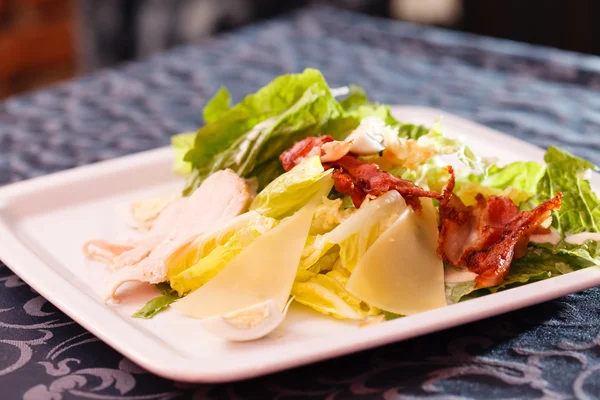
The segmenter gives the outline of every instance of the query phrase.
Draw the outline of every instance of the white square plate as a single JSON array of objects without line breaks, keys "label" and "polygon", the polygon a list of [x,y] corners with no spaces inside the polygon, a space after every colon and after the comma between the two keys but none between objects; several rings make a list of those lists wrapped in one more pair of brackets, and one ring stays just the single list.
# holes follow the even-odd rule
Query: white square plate
[{"label": "white square plate", "polygon": [[[73,169],[0,188],[0,259],[43,296],[102,340],[144,368],[161,376],[181,381],[217,383],[254,377],[402,340],[514,310],[586,289],[600,284],[600,268],[590,268],[416,315],[361,328],[354,322],[344,322],[323,316],[300,305],[293,305],[282,328],[257,342],[228,343],[203,332],[196,320],[185,318],[174,310],[168,310],[149,320],[130,318],[131,314],[156,294],[153,287],[133,284],[121,289],[121,304],[104,304],[99,276],[104,268],[86,263],[81,251],[83,242],[94,237],[120,241],[130,233],[117,209],[123,205],[168,190],[181,190],[183,182],[171,173],[171,148],[164,148]],[[448,136],[462,135],[478,154],[497,157],[504,162],[523,160],[543,161],[544,150],[514,138],[439,110],[400,106],[394,108],[394,113],[400,120],[429,124],[442,115]],[[594,174],[591,181],[596,191],[600,186],[600,175]]]}]

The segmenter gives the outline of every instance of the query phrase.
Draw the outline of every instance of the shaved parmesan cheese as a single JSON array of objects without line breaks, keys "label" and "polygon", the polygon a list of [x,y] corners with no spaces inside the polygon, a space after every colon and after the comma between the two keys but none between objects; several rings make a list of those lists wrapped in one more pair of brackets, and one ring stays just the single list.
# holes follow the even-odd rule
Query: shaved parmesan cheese
[{"label": "shaved parmesan cheese", "polygon": [[360,260],[349,279],[346,288],[350,293],[371,305],[396,314],[409,315],[441,307],[446,306],[443,262],[436,252],[438,233],[435,211],[431,199],[421,199],[423,206],[422,216],[417,215],[412,208],[407,208],[395,222],[377,239]]}]

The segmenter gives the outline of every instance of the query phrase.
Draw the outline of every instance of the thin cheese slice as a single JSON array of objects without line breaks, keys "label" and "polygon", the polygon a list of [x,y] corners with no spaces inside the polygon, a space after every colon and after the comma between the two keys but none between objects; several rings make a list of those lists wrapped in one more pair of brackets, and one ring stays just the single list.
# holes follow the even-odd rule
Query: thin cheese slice
[{"label": "thin cheese slice", "polygon": [[[284,220],[277,226],[258,238],[235,258],[211,280],[203,286],[172,305],[185,315],[196,318],[202,318],[229,313],[254,304],[272,299],[282,312],[289,297],[300,259],[317,205],[322,201],[321,196],[330,190],[326,190],[316,196],[305,206],[293,215]],[[331,189],[332,184],[331,177],[323,184]]]},{"label": "thin cheese slice", "polygon": [[422,199],[423,211],[422,216],[417,216],[411,208],[407,208],[399,218],[377,239],[360,260],[348,281],[346,287],[348,291],[368,304],[396,314],[409,315],[445,306],[447,305],[445,294],[443,262],[436,252],[438,233],[435,210],[431,199]]}]

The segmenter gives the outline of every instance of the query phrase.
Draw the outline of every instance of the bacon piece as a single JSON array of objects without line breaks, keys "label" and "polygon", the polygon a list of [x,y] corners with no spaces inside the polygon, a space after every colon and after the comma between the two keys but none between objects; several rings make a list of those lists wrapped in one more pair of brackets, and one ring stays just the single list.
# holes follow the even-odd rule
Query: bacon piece
[{"label": "bacon piece", "polygon": [[513,258],[517,259],[526,254],[526,247],[530,236],[536,228],[544,222],[550,215],[551,211],[559,209],[561,205],[562,194],[560,192],[557,196],[541,204],[533,210],[522,212],[506,226],[501,239],[493,244],[486,251],[473,252],[469,253],[467,257],[466,263],[469,269],[479,274],[475,281],[477,287],[488,287],[497,285],[503,282],[504,278],[508,273]]},{"label": "bacon piece", "polygon": [[480,194],[476,196],[476,204],[469,207],[465,206],[459,198],[451,194],[455,185],[453,170],[451,170],[451,177],[444,191],[443,198],[440,202],[439,210],[441,223],[440,238],[445,239],[440,244],[438,251],[444,257],[445,261],[453,265],[461,265],[468,251],[479,251],[488,247],[502,237],[505,225],[518,215],[518,208],[508,197],[492,196],[487,200]]},{"label": "bacon piece", "polygon": [[348,155],[340,151],[335,151],[335,155],[322,151],[327,149],[326,143],[336,142],[332,136],[321,136],[319,137],[308,137],[296,143],[280,155],[280,160],[284,169],[288,171],[308,156],[320,155],[325,169],[334,168],[332,176],[336,190],[342,194],[349,195],[356,207],[360,207],[367,195],[378,196],[392,190],[398,191],[409,205],[417,212],[422,208],[418,197],[426,197],[440,199],[441,194],[421,188],[410,181],[399,178],[381,170],[378,165],[361,161],[354,156]]},{"label": "bacon piece", "polygon": [[352,156],[346,155],[338,160],[324,165],[325,169],[334,168],[333,177],[336,190],[351,197],[355,207],[360,207],[367,195],[378,196],[395,189],[415,211],[419,211],[422,207],[418,197],[426,197],[440,199],[441,195],[436,192],[426,190],[414,184],[413,182],[396,177],[384,171],[381,171],[378,165],[361,161]]},{"label": "bacon piece", "polygon": [[508,197],[492,196],[486,199],[481,195],[476,196],[477,204],[466,207],[458,197],[451,195],[455,184],[453,171],[450,167],[451,176],[439,205],[440,221],[440,231],[438,247],[438,253],[447,263],[457,266],[465,266],[471,271],[478,274],[475,283],[478,288],[494,286],[502,283],[509,270],[513,259],[518,259],[526,254],[530,235],[540,228],[540,225],[550,217],[550,211],[560,209],[562,195],[561,193],[530,211],[519,212],[517,207]]},{"label": "bacon piece", "polygon": [[279,158],[285,171],[289,171],[303,160],[309,157],[322,154],[321,146],[326,143],[335,141],[333,137],[326,135],[322,136],[316,137],[308,137],[296,143],[291,147],[282,153]]}]

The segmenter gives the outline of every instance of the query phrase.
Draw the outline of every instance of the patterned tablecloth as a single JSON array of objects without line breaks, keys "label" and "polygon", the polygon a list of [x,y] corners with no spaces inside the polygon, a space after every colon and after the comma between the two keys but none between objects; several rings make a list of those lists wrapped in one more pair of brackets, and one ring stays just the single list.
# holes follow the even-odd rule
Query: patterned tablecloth
[{"label": "patterned tablecloth", "polygon": [[[222,83],[227,86],[237,100],[282,73],[300,71],[306,67],[318,67],[332,85],[360,84],[378,101],[438,107],[543,146],[556,144],[600,164],[600,58],[393,22],[327,9],[314,9],[301,11],[193,46],[181,47],[146,61],[103,72],[0,104],[0,185],[168,144],[170,135],[197,128],[202,122],[201,108]],[[316,399],[477,398],[600,398],[600,289],[594,289],[490,319],[365,352],[253,380],[223,385],[188,385],[161,379],[140,369],[65,316],[0,264],[0,399],[150,399],[193,398],[223,399],[312,398]]]}]

